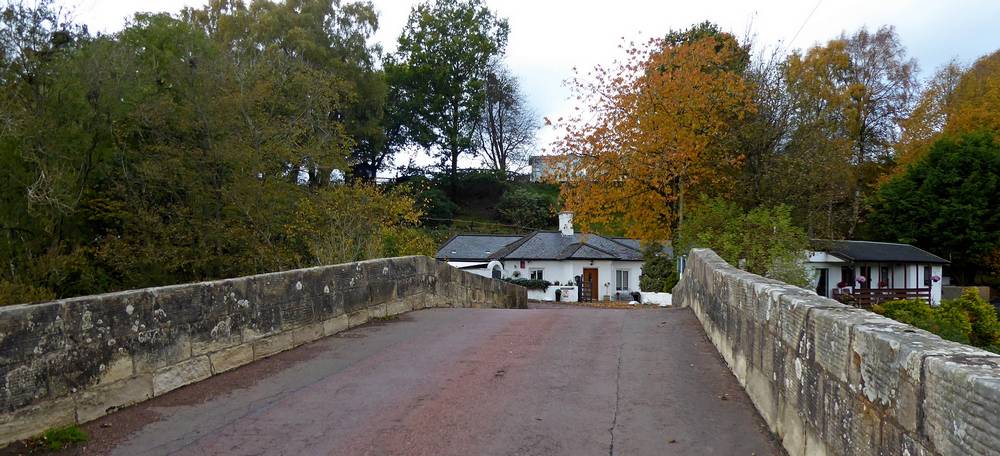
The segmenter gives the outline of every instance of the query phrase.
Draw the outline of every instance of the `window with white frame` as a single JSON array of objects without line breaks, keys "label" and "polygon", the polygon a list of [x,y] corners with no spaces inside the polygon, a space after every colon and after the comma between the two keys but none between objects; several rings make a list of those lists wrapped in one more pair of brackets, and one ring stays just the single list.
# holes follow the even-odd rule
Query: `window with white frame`
[{"label": "window with white frame", "polygon": [[530,269],[530,279],[533,280],[544,280],[543,277],[543,269]]},{"label": "window with white frame", "polygon": [[616,270],[616,291],[629,291],[629,270]]}]

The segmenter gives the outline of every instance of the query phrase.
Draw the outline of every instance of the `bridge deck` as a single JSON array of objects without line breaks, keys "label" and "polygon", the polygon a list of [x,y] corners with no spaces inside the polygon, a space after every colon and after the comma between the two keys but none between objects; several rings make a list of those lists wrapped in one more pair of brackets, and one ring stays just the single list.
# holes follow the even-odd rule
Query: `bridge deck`
[{"label": "bridge deck", "polygon": [[113,414],[85,426],[93,438],[81,454],[296,455],[540,455],[781,454],[778,444],[772,439],[744,393],[704,335],[690,310],[609,310],[574,308],[523,310],[431,309],[402,315],[396,320],[357,328],[244,367]]}]

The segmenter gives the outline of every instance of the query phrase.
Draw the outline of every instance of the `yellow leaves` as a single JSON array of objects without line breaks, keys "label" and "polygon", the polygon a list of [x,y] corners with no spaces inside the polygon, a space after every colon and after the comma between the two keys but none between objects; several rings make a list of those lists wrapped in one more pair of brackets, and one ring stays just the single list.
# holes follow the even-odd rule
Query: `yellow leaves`
[{"label": "yellow leaves", "polygon": [[662,40],[652,40],[644,45],[630,48],[624,61],[609,69],[599,67],[594,71],[600,75],[596,81],[571,81],[579,99],[597,100],[591,109],[598,115],[594,120],[573,119],[565,127],[566,134],[557,147],[565,156],[560,165],[562,178],[570,181],[561,189],[567,208],[576,212],[576,219],[584,226],[615,222],[624,234],[651,240],[668,240],[682,207],[682,195],[686,188],[707,184],[727,177],[720,169],[740,161],[739,157],[711,150],[731,122],[753,109],[749,85],[740,74],[730,70],[742,56],[742,50],[731,36],[723,34],[672,46]]},{"label": "yellow leaves", "polygon": [[903,132],[897,148],[897,173],[923,156],[934,142],[943,134],[959,134],[985,130],[1000,134],[1000,50],[981,58],[966,70],[954,62],[940,69],[928,83],[912,113],[901,125]]},{"label": "yellow leaves", "polygon": [[962,133],[980,130],[989,130],[995,132],[1000,132],[1000,50],[981,58],[962,76],[954,90],[948,112],[948,117],[945,129],[946,133]]}]

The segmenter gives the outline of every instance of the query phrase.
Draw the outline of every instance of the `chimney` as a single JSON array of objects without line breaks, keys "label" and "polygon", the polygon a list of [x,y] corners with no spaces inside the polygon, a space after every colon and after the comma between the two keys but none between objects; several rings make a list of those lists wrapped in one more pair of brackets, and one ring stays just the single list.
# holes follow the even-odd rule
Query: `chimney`
[{"label": "chimney", "polygon": [[561,234],[567,236],[571,236],[574,234],[573,223],[573,212],[565,211],[559,213],[559,227]]}]

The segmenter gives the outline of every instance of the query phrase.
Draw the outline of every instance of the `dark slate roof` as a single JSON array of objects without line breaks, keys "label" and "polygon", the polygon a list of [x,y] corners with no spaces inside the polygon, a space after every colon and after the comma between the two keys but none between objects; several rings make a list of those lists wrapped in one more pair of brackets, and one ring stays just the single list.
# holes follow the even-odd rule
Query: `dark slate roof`
[{"label": "dark slate roof", "polygon": [[610,239],[614,241],[625,245],[633,249],[642,251],[639,240],[627,238],[617,237],[613,237],[608,239]]},{"label": "dark slate roof", "polygon": [[436,254],[436,258],[457,261],[488,261],[490,255],[501,249],[505,246],[521,239],[520,235],[467,234],[454,236],[443,245]]},{"label": "dark slate roof", "polygon": [[538,231],[524,236],[514,235],[493,235],[475,234],[457,235],[446,242],[436,254],[436,258],[443,260],[458,261],[487,261],[491,259],[562,260],[567,259],[637,261],[643,261],[638,240],[623,238],[607,238],[596,234],[578,233],[568,236],[552,231]]},{"label": "dark slate roof", "polygon": [[491,259],[559,260],[566,259],[582,259],[636,261],[642,261],[642,255],[639,250],[596,234],[578,233],[571,235],[563,235],[559,232],[547,231],[538,231],[525,236],[521,239],[508,245],[491,255]]},{"label": "dark slate roof", "polygon": [[945,264],[950,263],[942,258],[914,246],[906,244],[865,241],[833,240],[812,240],[813,249],[820,251],[824,251],[849,261],[856,262],[883,262],[906,263]]}]

